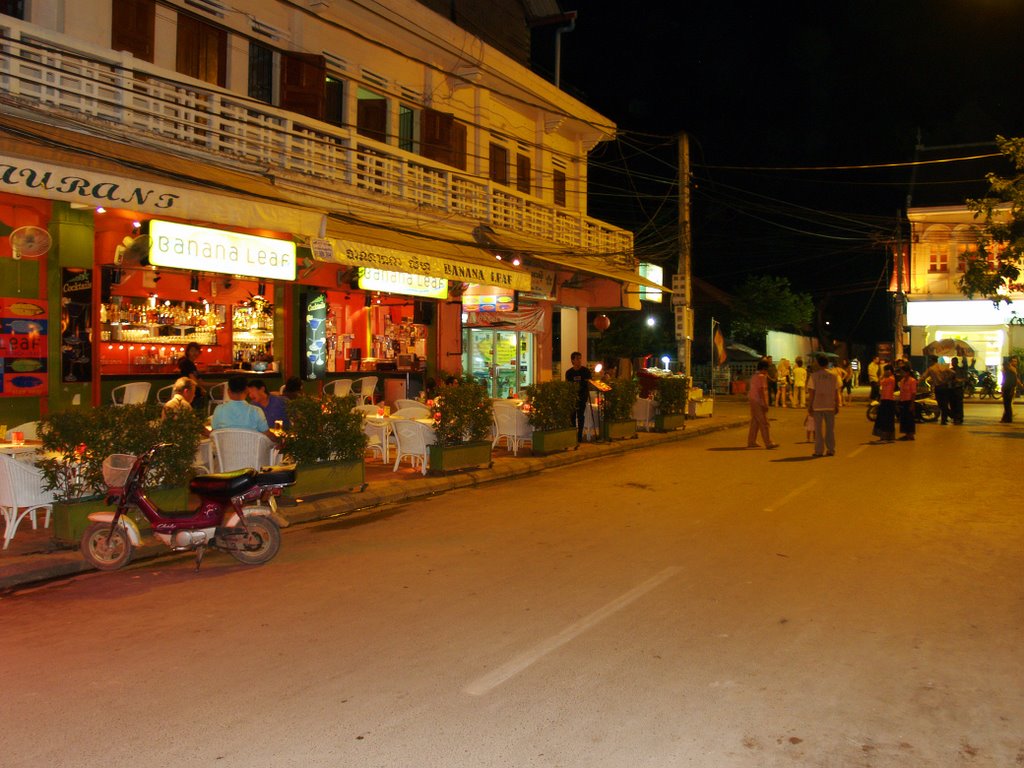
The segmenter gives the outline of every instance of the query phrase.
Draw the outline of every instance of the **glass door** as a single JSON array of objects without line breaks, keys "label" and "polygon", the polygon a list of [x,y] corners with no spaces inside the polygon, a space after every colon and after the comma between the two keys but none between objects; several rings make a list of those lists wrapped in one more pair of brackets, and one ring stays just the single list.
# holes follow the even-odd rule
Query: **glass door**
[{"label": "glass door", "polygon": [[506,398],[512,393],[518,394],[523,387],[533,383],[533,334],[524,332],[469,328],[464,330],[463,347],[463,369],[481,383],[485,385],[493,398]]}]

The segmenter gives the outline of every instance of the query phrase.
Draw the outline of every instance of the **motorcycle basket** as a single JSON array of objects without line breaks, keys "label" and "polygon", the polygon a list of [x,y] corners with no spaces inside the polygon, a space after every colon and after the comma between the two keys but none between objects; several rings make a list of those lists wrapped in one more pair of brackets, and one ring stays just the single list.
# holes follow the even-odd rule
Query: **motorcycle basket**
[{"label": "motorcycle basket", "polygon": [[119,493],[123,487],[137,456],[126,454],[111,454],[104,459],[102,466],[103,478],[108,487],[110,493]]}]

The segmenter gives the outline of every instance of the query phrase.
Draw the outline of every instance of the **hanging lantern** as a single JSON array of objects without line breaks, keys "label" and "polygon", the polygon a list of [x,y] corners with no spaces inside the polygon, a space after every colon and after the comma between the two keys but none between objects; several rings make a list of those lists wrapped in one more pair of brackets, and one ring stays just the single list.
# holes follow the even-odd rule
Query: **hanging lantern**
[{"label": "hanging lantern", "polygon": [[593,325],[598,331],[603,333],[605,331],[610,327],[611,323],[610,319],[606,314],[602,314],[594,318]]}]

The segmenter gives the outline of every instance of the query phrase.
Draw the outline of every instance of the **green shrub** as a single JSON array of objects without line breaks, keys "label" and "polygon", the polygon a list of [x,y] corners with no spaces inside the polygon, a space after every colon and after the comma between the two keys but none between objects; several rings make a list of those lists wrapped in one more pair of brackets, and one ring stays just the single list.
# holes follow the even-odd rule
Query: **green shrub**
[{"label": "green shrub", "polygon": [[686,413],[689,396],[688,378],[684,377],[665,376],[659,378],[653,399],[659,414],[664,415],[677,415]]},{"label": "green shrub", "polygon": [[626,421],[632,419],[632,409],[637,398],[638,384],[635,379],[614,379],[609,382],[610,390],[602,394],[602,416],[607,421]]},{"label": "green shrub", "polygon": [[434,412],[441,414],[435,430],[438,445],[446,446],[482,440],[490,437],[493,417],[493,410],[487,388],[470,377],[465,377],[456,385],[443,387],[434,399]]},{"label": "green shrub", "polygon": [[362,429],[362,414],[353,410],[356,396],[350,395],[339,399],[329,395],[319,398],[303,396],[289,401],[286,405],[290,426],[283,439],[282,452],[297,464],[312,464],[334,460],[348,461],[362,459],[368,439]]},{"label": "green shrub", "polygon": [[578,392],[578,383],[561,380],[553,380],[526,387],[525,391],[530,407],[528,414],[529,423],[537,430],[548,431],[573,428],[573,414],[577,406]]}]

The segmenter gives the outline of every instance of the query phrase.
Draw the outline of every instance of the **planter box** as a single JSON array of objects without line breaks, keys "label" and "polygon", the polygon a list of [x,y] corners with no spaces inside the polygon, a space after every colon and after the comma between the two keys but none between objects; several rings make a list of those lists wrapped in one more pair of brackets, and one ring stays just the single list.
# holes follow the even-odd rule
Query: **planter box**
[{"label": "planter box", "polygon": [[476,441],[451,446],[429,445],[429,469],[431,473],[440,473],[469,468],[491,465],[491,441]]},{"label": "planter box", "polygon": [[361,491],[365,486],[365,466],[362,458],[353,460],[327,462],[297,466],[295,484],[284,489],[284,496],[293,499],[329,493],[346,491],[359,486]]},{"label": "planter box", "polygon": [[[85,529],[91,524],[87,516],[93,512],[115,509],[114,505],[106,503],[105,498],[72,502],[56,502],[53,507],[51,534],[53,540],[59,544],[69,546],[78,546]],[[156,489],[147,494],[156,505],[165,510],[185,510],[189,508],[189,496],[187,488]],[[148,520],[133,506],[128,512],[144,534],[149,530]]]},{"label": "planter box", "polygon": [[632,419],[620,421],[604,421],[601,425],[601,437],[605,440],[625,439],[637,437],[636,422]]},{"label": "planter box", "polygon": [[535,430],[532,434],[532,450],[534,454],[540,455],[577,447],[577,431],[575,426],[563,429],[553,430]]},{"label": "planter box", "polygon": [[686,414],[668,414],[664,415],[658,414],[654,416],[654,430],[658,432],[664,432],[673,431],[685,427]]}]

